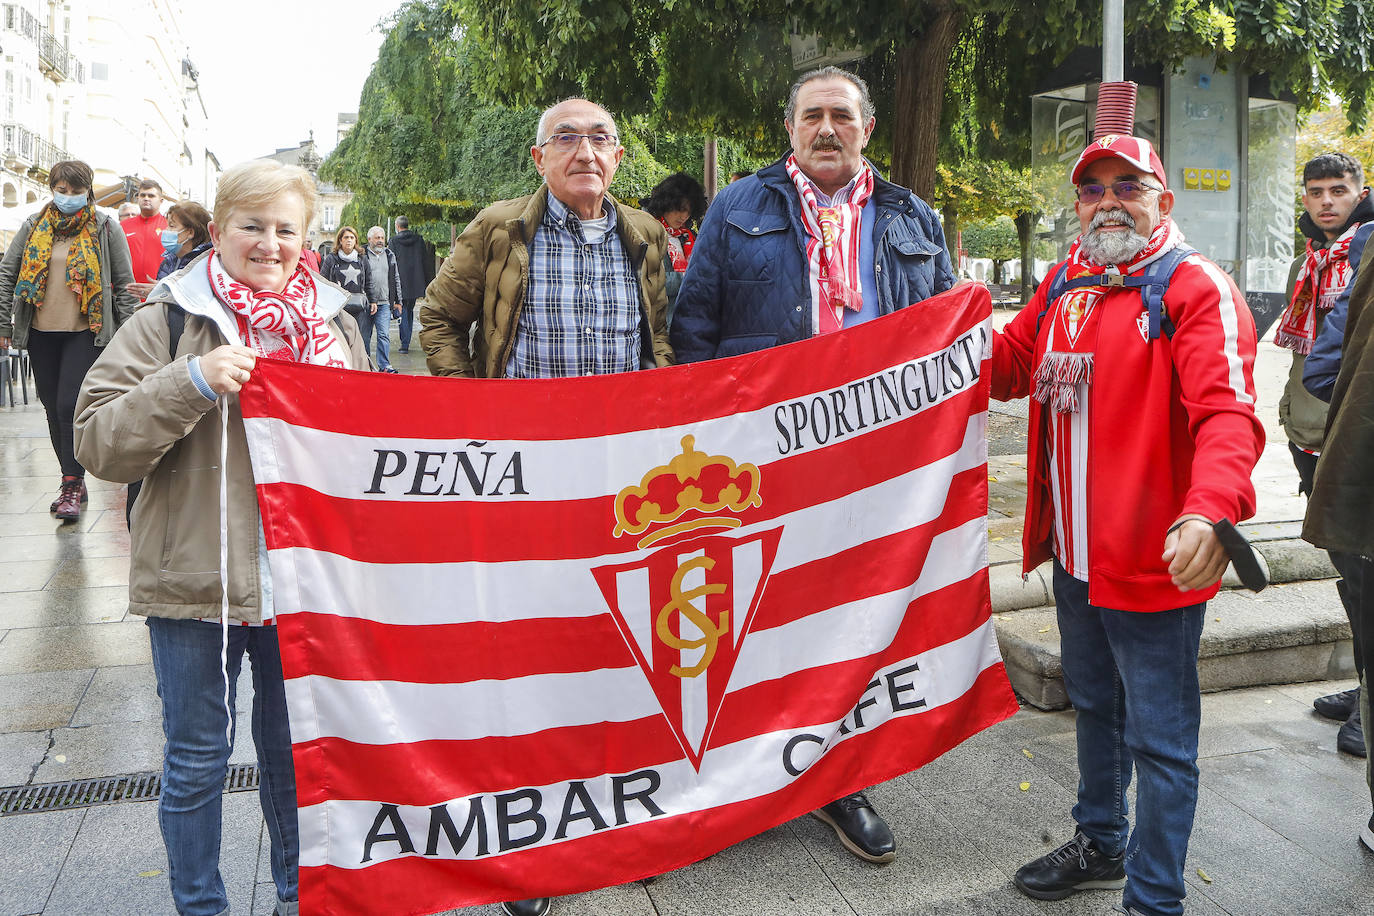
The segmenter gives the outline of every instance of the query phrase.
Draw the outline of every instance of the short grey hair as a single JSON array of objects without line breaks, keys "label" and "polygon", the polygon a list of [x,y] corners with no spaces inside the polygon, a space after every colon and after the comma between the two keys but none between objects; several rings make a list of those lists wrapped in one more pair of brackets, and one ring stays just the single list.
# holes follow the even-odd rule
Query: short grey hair
[{"label": "short grey hair", "polygon": [[554,103],[544,110],[539,118],[534,146],[540,146],[547,140],[551,130],[550,122],[552,112],[561,105],[570,101],[585,101],[602,111],[606,116],[612,127],[612,132],[618,134],[614,117],[604,106],[580,96],[570,96]]},{"label": "short grey hair", "polygon": [[379,225],[375,225],[369,228],[367,235],[369,238],[375,233],[380,233],[385,239],[386,233],[384,228]]},{"label": "short grey hair", "polygon": [[862,78],[851,72],[832,65],[809,71],[801,75],[791,88],[784,112],[784,118],[787,123],[792,123],[795,115],[797,99],[801,88],[808,82],[819,79],[840,78],[848,81],[858,89],[860,96],[860,106],[866,123],[875,117],[875,108],[872,102],[868,85]]}]

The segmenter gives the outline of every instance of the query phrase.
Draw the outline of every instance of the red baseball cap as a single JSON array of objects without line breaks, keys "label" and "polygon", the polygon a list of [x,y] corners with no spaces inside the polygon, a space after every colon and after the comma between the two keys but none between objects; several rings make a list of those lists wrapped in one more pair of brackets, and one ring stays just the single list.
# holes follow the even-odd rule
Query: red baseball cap
[{"label": "red baseball cap", "polygon": [[1075,164],[1071,173],[1071,183],[1078,185],[1082,173],[1089,164],[1103,158],[1112,157],[1123,160],[1139,171],[1154,175],[1164,188],[1168,188],[1165,170],[1159,157],[1149,141],[1128,135],[1108,134],[1095,140],[1084,149]]}]

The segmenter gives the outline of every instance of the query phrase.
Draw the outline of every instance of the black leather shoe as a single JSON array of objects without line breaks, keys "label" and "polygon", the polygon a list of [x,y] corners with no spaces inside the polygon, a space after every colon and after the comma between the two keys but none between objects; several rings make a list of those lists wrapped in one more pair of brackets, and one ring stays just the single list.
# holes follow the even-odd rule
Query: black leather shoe
[{"label": "black leather shoe", "polygon": [[1362,758],[1366,757],[1367,753],[1363,731],[1360,709],[1357,705],[1354,710],[1338,731],[1336,742],[1339,751]]},{"label": "black leather shoe", "polygon": [[502,912],[508,916],[545,916],[550,910],[551,902],[550,898],[533,898],[528,900],[504,902],[501,904]]},{"label": "black leather shoe", "polygon": [[1314,708],[1319,715],[1336,721],[1345,722],[1358,707],[1360,689],[1358,686],[1349,690],[1323,696],[1313,701]]},{"label": "black leather shoe", "polygon": [[1094,889],[1119,889],[1125,887],[1124,852],[1115,856],[1107,856],[1091,840],[1079,831],[1072,840],[1050,853],[1034,860],[1018,869],[1014,877],[1014,884],[1023,893],[1033,898],[1044,900],[1059,900],[1079,891]]},{"label": "black leather shoe", "polygon": [[883,863],[892,861],[895,857],[895,838],[885,821],[875,812],[863,793],[856,793],[839,799],[811,813],[834,829],[844,847],[857,856],[870,862]]}]

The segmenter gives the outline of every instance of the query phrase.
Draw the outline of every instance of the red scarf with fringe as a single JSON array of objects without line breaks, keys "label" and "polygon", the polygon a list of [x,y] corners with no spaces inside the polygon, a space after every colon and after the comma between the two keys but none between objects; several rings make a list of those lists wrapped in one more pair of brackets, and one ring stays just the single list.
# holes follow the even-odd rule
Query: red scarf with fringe
[{"label": "red scarf with fringe", "polygon": [[1351,266],[1349,260],[1349,248],[1353,237],[1362,224],[1355,222],[1325,248],[1315,248],[1311,239],[1307,241],[1305,259],[1294,284],[1294,292],[1278,323],[1274,343],[1304,355],[1309,354],[1315,340],[1317,314],[1331,309],[1351,278]]},{"label": "red scarf with fringe", "polygon": [[346,354],[340,341],[332,334],[317,307],[317,288],[309,270],[300,261],[281,292],[255,291],[229,276],[216,252],[206,263],[211,288],[218,299],[235,314],[242,342],[262,357],[347,368]]},{"label": "red scarf with fringe", "polygon": [[[1076,413],[1080,409],[1078,384],[1091,385],[1098,316],[1097,306],[1108,290],[1105,278],[1101,285],[1084,286],[1066,291],[1050,306],[1050,327],[1044,355],[1034,374],[1035,387],[1032,396],[1055,412]],[[1082,235],[1075,241],[1067,258],[1066,281],[1085,276],[1105,276],[1109,274],[1134,275],[1184,240],[1171,219],[1165,217],[1153,231],[1144,249],[1133,259],[1125,264],[1109,266],[1096,265],[1081,249]]]},{"label": "red scarf with fringe", "polygon": [[789,155],[784,165],[801,197],[801,215],[808,237],[806,251],[814,301],[819,302],[818,333],[838,332],[843,326],[844,309],[856,312],[862,309],[862,287],[859,275],[859,254],[863,207],[872,194],[874,186],[873,172],[866,162],[846,201],[833,200],[830,207],[820,207],[813,184],[797,166],[794,155]]}]

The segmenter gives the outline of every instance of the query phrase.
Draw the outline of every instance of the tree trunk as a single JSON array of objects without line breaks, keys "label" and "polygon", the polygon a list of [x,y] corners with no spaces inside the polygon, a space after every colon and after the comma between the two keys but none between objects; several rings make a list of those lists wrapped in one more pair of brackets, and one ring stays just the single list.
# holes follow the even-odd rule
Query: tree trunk
[{"label": "tree trunk", "polygon": [[947,203],[942,209],[943,223],[946,245],[953,270],[957,276],[960,268],[959,255],[959,214],[957,208]]},{"label": "tree trunk", "polygon": [[1021,274],[1021,301],[1023,305],[1029,302],[1034,293],[1034,266],[1033,251],[1034,229],[1039,220],[1039,214],[1031,213],[1018,213],[1014,218],[1020,244]]},{"label": "tree trunk", "polygon": [[933,203],[941,119],[950,54],[963,22],[963,12],[952,9],[948,1],[932,4],[932,17],[924,31],[909,44],[898,47],[893,118],[892,181],[909,188],[925,201]]}]

